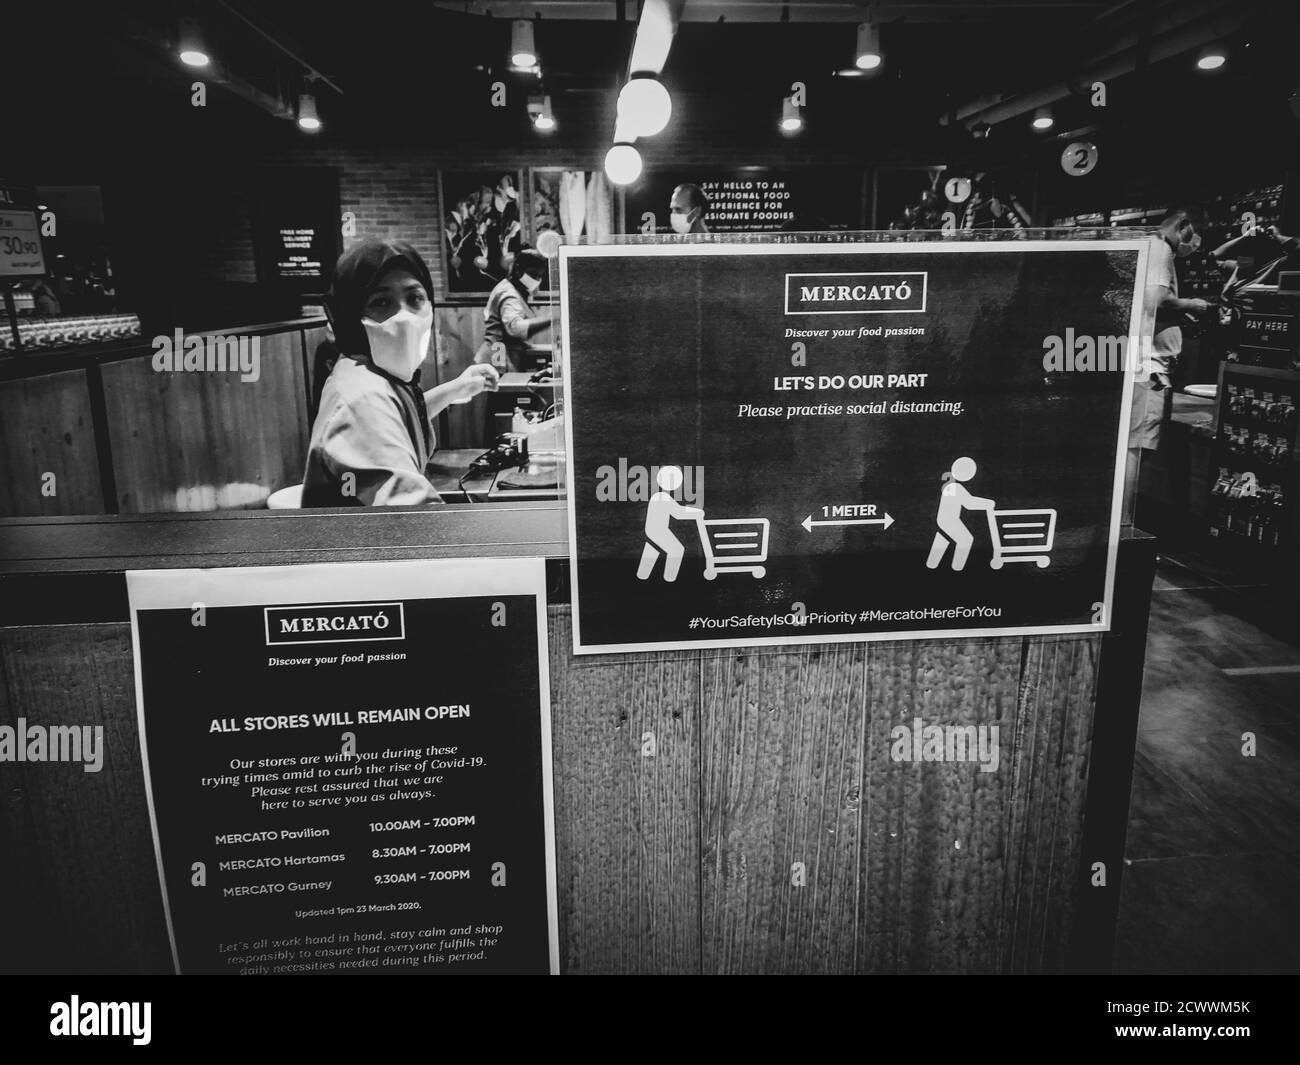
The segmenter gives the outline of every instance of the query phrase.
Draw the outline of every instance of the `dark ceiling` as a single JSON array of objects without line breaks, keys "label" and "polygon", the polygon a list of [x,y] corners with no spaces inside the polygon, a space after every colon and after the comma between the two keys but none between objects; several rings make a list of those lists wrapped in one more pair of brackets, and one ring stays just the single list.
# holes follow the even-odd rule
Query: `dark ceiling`
[{"label": "dark ceiling", "polygon": [[[806,6],[794,3],[790,22],[682,22],[662,78],[675,97],[675,122],[647,151],[665,156],[702,141],[755,159],[784,142],[775,127],[781,99],[797,81],[808,87],[807,128],[797,145],[811,157],[858,155],[869,159],[997,153],[1008,157],[1045,152],[1058,135],[1081,129],[1113,141],[1151,145],[1155,154],[1194,164],[1209,142],[1219,151],[1259,150],[1294,155],[1300,126],[1286,106],[1300,76],[1299,0],[1103,0],[931,3],[879,5],[885,66],[867,78],[834,76],[853,57],[854,23],[802,22]],[[9,114],[51,152],[103,150],[106,143],[168,143],[196,137],[187,93],[195,74],[175,61],[178,15],[194,8],[219,68],[210,85],[210,114],[201,136],[213,145],[302,136],[289,121],[268,115],[276,100],[292,101],[303,87],[303,67],[286,49],[342,90],[313,85],[326,129],[318,141],[368,139],[452,145],[466,140],[511,145],[532,137],[522,100],[542,87],[551,95],[560,129],[551,140],[593,155],[609,144],[615,92],[626,71],[637,5],[625,4],[628,21],[541,18],[535,26],[543,79],[506,70],[509,22],[427,3],[342,5],[303,0],[165,2],[161,0],[56,0],[6,16],[8,60],[0,76]],[[1049,137],[1031,132],[1026,114],[1001,123],[978,144],[962,125],[941,126],[940,117],[979,97],[1024,93],[1065,82],[1076,91],[1055,105],[1058,126]],[[1231,61],[1213,76],[1194,71],[1191,53],[1142,66],[1143,49],[1169,20],[1198,13],[1206,24],[1224,26]],[[1107,108],[1091,108],[1081,80],[1093,57],[1129,43],[1116,53],[1135,57],[1138,69],[1109,81]],[[491,107],[491,85],[505,82],[514,102],[506,110]],[[721,10],[715,0],[699,10]]]}]

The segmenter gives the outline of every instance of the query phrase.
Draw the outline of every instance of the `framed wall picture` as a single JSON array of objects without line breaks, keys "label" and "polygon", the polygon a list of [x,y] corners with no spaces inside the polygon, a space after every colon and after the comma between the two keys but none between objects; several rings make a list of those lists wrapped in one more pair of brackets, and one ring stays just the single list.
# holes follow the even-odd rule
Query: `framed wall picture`
[{"label": "framed wall picture", "polygon": [[[546,250],[539,240],[545,232],[555,233],[565,244],[601,242],[619,231],[615,188],[601,169],[588,170],[559,167],[531,169],[529,187],[529,215],[525,243]],[[543,289],[553,288],[553,278],[543,278]]]},{"label": "framed wall picture", "polygon": [[443,244],[446,295],[486,294],[508,274],[514,258],[523,241],[522,170],[485,170],[441,171],[441,192]]}]

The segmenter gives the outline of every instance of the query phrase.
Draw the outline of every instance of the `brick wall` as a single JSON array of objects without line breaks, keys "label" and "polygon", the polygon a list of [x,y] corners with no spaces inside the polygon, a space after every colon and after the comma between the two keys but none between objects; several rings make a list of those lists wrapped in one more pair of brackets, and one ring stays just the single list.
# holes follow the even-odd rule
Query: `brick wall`
[{"label": "brick wall", "polygon": [[[244,217],[234,217],[222,207],[222,233],[214,234],[198,263],[214,279],[245,280],[253,276],[250,185],[252,168],[262,165],[334,166],[339,174],[340,211],[354,213],[357,233],[343,244],[371,237],[408,239],[426,259],[440,295],[445,291],[439,199],[439,170],[475,171],[514,170],[555,166],[592,170],[601,167],[613,116],[611,98],[595,97],[560,114],[562,134],[544,138],[527,127],[500,122],[439,142],[434,122],[427,147],[401,143],[398,138],[360,138],[331,130],[319,136],[305,136],[286,124],[274,141],[252,149],[224,204],[233,210],[242,195]],[[865,169],[881,158],[870,154],[869,146],[850,137],[834,137],[818,142],[781,136],[775,129],[775,114],[768,135],[740,129],[719,137],[716,122],[704,121],[702,101],[684,101],[671,132],[642,145],[647,168],[819,165],[855,166]]]}]

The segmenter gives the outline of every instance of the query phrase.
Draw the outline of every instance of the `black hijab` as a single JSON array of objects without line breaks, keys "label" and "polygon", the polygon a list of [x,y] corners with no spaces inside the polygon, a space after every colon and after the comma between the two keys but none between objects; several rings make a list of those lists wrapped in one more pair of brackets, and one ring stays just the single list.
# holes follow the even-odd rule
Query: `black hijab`
[{"label": "black hijab", "polygon": [[423,439],[425,455],[432,451],[433,440],[418,369],[410,382],[403,382],[374,364],[370,357],[368,338],[362,322],[367,298],[387,271],[396,267],[404,267],[421,283],[430,299],[433,295],[433,284],[426,264],[414,247],[405,241],[370,238],[355,245],[341,256],[336,264],[326,307],[339,353],[353,358],[394,385],[406,415],[407,428],[419,451],[419,442]]}]

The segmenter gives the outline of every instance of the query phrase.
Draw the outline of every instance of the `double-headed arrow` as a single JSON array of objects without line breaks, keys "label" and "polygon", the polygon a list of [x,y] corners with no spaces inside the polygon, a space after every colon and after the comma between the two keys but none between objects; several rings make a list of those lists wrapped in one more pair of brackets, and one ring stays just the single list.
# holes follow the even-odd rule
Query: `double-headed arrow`
[{"label": "double-headed arrow", "polygon": [[807,516],[801,524],[807,532],[811,532],[814,526],[838,526],[868,524],[882,524],[882,531],[888,529],[895,521],[887,512],[883,518],[857,519],[823,520],[818,521],[813,519],[811,515]]}]

